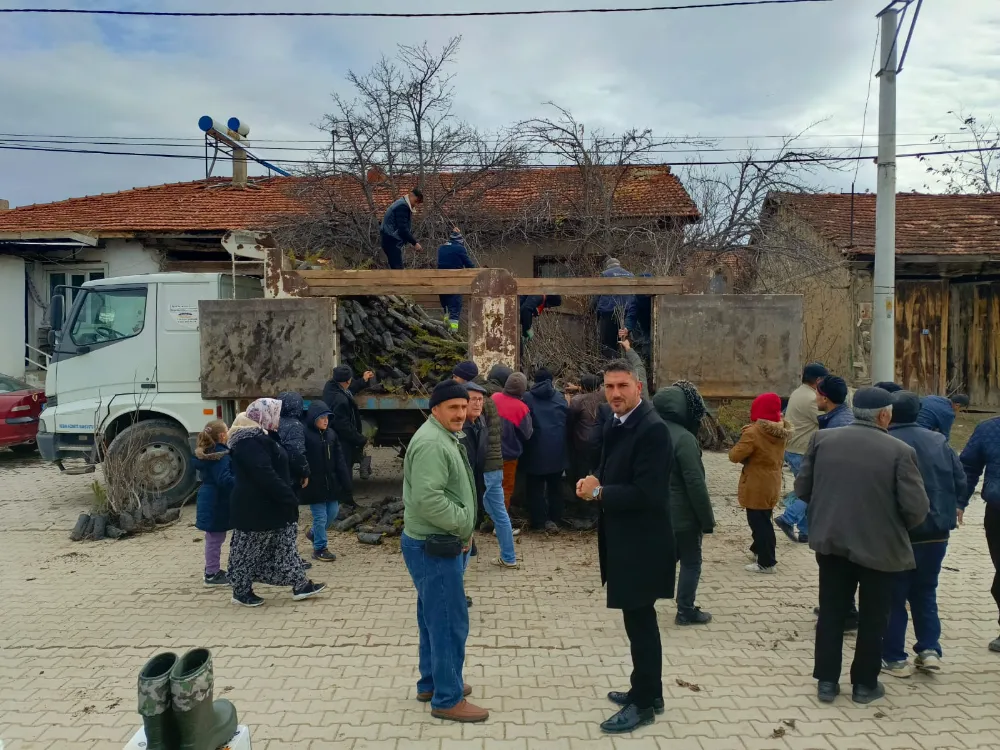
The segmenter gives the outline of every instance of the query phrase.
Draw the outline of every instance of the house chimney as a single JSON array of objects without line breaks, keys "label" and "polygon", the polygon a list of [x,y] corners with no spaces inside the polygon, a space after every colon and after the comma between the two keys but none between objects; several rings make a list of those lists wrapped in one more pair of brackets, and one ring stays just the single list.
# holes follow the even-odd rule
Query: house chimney
[{"label": "house chimney", "polygon": [[0,211],[4,211],[9,210],[10,206],[9,205],[9,201],[6,199],[0,199]]}]

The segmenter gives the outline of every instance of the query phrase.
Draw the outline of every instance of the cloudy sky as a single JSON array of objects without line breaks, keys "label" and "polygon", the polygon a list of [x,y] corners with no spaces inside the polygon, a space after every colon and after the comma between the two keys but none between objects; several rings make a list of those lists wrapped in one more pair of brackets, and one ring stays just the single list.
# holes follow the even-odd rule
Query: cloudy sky
[{"label": "cloudy sky", "polygon": [[[251,138],[305,140],[324,137],[315,127],[330,108],[330,92],[349,92],[343,80],[347,69],[366,70],[383,53],[392,54],[397,44],[441,44],[457,33],[464,38],[454,71],[458,115],[490,130],[544,112],[543,103],[552,99],[570,109],[590,129],[650,128],[657,134],[720,136],[719,148],[773,147],[771,136],[800,131],[815,123],[807,144],[844,146],[859,143],[879,8],[888,0],[834,0],[826,3],[635,14],[464,19],[178,19],[0,15],[0,145],[15,145],[13,135],[198,139],[197,118],[206,113],[223,120],[236,115],[251,125]],[[957,130],[949,109],[1000,116],[1000,2],[994,0],[926,0],[898,86],[899,152],[926,150],[930,134]],[[197,160],[30,152],[0,149],[0,193],[12,206],[202,177],[205,164]],[[413,0],[407,3],[384,0],[221,0],[194,2],[155,0],[0,0],[0,8],[31,6],[176,10],[331,10],[435,11],[631,5],[630,0]],[[924,167],[908,159],[900,164],[899,189],[924,189]],[[875,145],[878,83],[872,85],[865,142]],[[857,174],[859,189],[874,189],[875,166],[865,161]],[[850,188],[851,172],[818,177],[830,189]],[[259,150],[263,156],[301,158],[309,153],[272,151],[263,141]],[[199,148],[134,147],[134,150],[200,154]],[[86,148],[122,150],[121,146],[82,145]],[[695,155],[677,154],[676,164]]]}]

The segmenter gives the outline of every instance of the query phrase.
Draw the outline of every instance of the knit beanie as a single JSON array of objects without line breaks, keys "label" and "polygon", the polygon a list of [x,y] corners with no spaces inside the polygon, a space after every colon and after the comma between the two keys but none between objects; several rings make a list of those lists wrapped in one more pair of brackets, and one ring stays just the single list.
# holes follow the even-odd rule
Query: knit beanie
[{"label": "knit beanie", "polygon": [[501,363],[498,363],[491,368],[488,374],[488,380],[496,383],[502,386],[513,371],[511,368]]},{"label": "knit beanie", "polygon": [[505,394],[519,398],[523,396],[527,389],[527,380],[525,374],[518,372],[513,372],[506,380],[503,390]]},{"label": "knit beanie", "polygon": [[609,270],[614,267],[617,267],[621,265],[618,259],[613,257],[609,257],[606,261],[604,267],[605,271]]},{"label": "knit beanie", "polygon": [[333,369],[333,380],[337,383],[349,382],[353,377],[353,371],[351,367],[347,365],[339,365]]},{"label": "knit beanie", "polygon": [[455,243],[464,243],[464,238],[460,231],[455,230],[450,233],[449,237],[449,241]]},{"label": "knit beanie", "polygon": [[917,394],[909,391],[900,390],[892,393],[892,399],[893,411],[891,419],[891,424],[906,424],[915,423],[920,409],[920,399]]},{"label": "knit beanie", "polygon": [[479,374],[479,370],[477,365],[474,362],[466,360],[461,362],[454,367],[452,375],[461,378],[466,381],[473,381]]},{"label": "knit beanie", "polygon": [[781,400],[779,395],[775,393],[764,393],[755,398],[751,404],[750,415],[751,423],[761,419],[768,421],[780,423],[782,421],[781,410]]},{"label": "knit beanie", "polygon": [[452,379],[447,379],[437,384],[432,391],[429,401],[430,409],[444,402],[455,399],[461,399],[468,400],[469,396],[468,391],[465,386]]},{"label": "knit beanie", "polygon": [[841,377],[833,375],[829,375],[820,380],[817,386],[817,392],[827,398],[835,404],[840,405],[846,402],[848,391],[847,384]]},{"label": "knit beanie", "polygon": [[602,382],[598,375],[588,373],[582,375],[580,379],[580,384],[584,391],[591,392],[597,391]]}]

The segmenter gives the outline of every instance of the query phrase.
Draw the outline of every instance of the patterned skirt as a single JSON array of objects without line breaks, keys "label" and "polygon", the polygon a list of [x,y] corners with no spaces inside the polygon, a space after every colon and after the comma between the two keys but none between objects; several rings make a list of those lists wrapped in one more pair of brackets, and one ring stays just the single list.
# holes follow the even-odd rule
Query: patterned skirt
[{"label": "patterned skirt", "polygon": [[235,595],[247,595],[251,590],[254,582],[277,586],[288,586],[299,587],[308,581],[297,546],[297,523],[290,523],[280,529],[265,531],[233,531],[230,546],[228,573]]}]

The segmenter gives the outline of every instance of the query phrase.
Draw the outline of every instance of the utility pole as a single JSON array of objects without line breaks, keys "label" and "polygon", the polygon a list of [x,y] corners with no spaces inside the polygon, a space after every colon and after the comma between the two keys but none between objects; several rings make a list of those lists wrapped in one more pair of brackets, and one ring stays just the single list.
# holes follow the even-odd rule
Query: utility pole
[{"label": "utility pole", "polygon": [[879,125],[877,175],[875,250],[873,289],[873,317],[871,351],[871,376],[873,382],[895,381],[895,215],[896,193],[896,137],[897,9],[891,5],[881,12],[879,88]]}]

